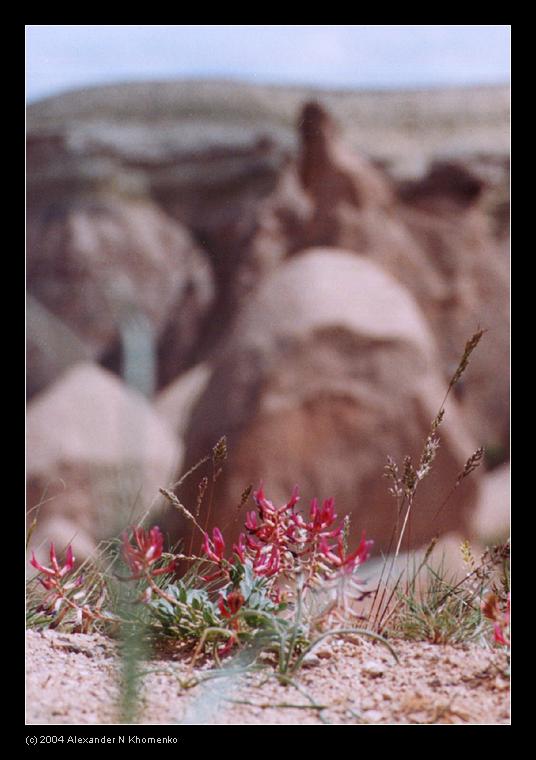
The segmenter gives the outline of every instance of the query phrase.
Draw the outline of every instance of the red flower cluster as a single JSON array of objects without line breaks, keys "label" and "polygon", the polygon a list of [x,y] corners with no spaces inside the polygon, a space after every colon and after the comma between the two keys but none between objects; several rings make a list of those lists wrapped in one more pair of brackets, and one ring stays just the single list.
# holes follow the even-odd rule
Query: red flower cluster
[{"label": "red flower cluster", "polygon": [[50,561],[51,567],[45,567],[38,562],[33,551],[30,563],[45,577],[38,577],[38,580],[45,589],[51,593],[47,595],[44,603],[39,607],[51,614],[57,614],[65,601],[70,607],[77,606],[68,599],[67,593],[75,588],[82,586],[83,582],[82,575],[71,581],[65,581],[66,577],[74,568],[75,559],[73,555],[71,544],[67,547],[66,553],[65,564],[61,567],[57,560],[54,543],[50,543]]},{"label": "red flower cluster", "polygon": [[[245,602],[243,595],[240,592],[234,591],[229,593],[226,599],[222,594],[218,601],[218,607],[220,612],[224,618],[231,619],[238,612]],[[238,625],[237,620],[234,621],[234,628]]]},{"label": "red flower cluster", "polygon": [[[231,563],[224,558],[225,548],[225,542],[222,534],[219,528],[215,527],[212,534],[212,541],[207,533],[205,533],[202,548],[203,553],[213,562],[219,566],[215,572],[207,576],[203,576],[204,581],[209,582],[217,578],[228,575],[228,566],[237,561],[235,557]],[[233,550],[239,560],[243,563],[245,560],[245,539],[244,534],[240,534],[238,544],[233,544]]]},{"label": "red flower cluster", "polygon": [[154,563],[158,561],[162,555],[164,538],[159,528],[155,526],[149,532],[140,527],[132,527],[132,535],[136,542],[136,546],[131,543],[131,539],[126,531],[122,534],[123,546],[123,557],[132,574],[128,580],[136,580],[148,575],[155,576],[172,572],[175,568],[175,559],[162,568],[153,568]]},{"label": "red flower cluster", "polygon": [[229,653],[238,641],[237,633],[240,628],[240,621],[236,616],[243,605],[245,600],[242,594],[237,591],[230,591],[226,598],[221,594],[218,603],[218,608],[223,618],[229,620],[229,627],[233,632],[224,646],[219,649],[219,655],[223,656]]},{"label": "red flower cluster", "polygon": [[347,556],[345,553],[342,535],[338,534],[337,546],[330,548],[324,536],[320,542],[320,550],[335,568],[341,568],[346,573],[352,573],[358,566],[362,564],[369,558],[371,548],[373,544],[373,540],[366,540],[366,533],[363,531],[361,540],[356,550]]},{"label": "red flower cluster", "polygon": [[322,507],[318,508],[318,501],[316,498],[312,500],[310,508],[310,519],[307,523],[300,514],[293,514],[293,520],[296,528],[304,532],[303,538],[307,541],[312,542],[316,537],[327,539],[339,536],[342,530],[340,527],[332,530],[329,530],[338,518],[334,511],[334,498],[324,500]]},{"label": "red flower cluster", "polygon": [[[295,511],[300,496],[296,487],[287,503],[277,507],[267,499],[261,486],[253,495],[257,510],[247,513],[244,531],[233,546],[230,560],[225,557],[226,544],[221,530],[214,526],[211,536],[204,531],[202,552],[206,559],[215,566],[213,574],[201,578],[205,581],[219,580],[217,605],[221,626],[228,629],[229,638],[220,654],[228,652],[238,641],[245,618],[243,608],[250,603],[248,587],[257,591],[257,600],[266,598],[271,605],[285,603],[294,596],[297,576],[303,577],[302,589],[312,589],[319,580],[332,578],[340,573],[351,573],[368,558],[372,542],[366,540],[364,533],[358,548],[352,553],[346,554],[343,529],[338,525],[333,499],[326,499],[320,504],[316,498],[311,503],[308,516]],[[50,567],[42,566],[32,553],[31,563],[40,573],[39,581],[50,594],[42,609],[56,616],[54,624],[59,623],[70,609],[81,630],[88,630],[93,621],[111,619],[99,610],[106,596],[104,590],[95,604],[82,603],[89,593],[81,589],[72,594],[67,593],[84,583],[81,576],[72,580],[65,580],[74,567],[72,547],[68,547],[64,564],[59,565],[53,543],[50,549]],[[148,530],[135,525],[122,534],[122,555],[131,575],[122,580],[144,580],[146,586],[138,601],[149,604],[154,594],[174,606],[178,599],[155,582],[156,576],[172,573],[184,555],[176,555],[171,561],[163,562],[164,536],[157,525]]]},{"label": "red flower cluster", "polygon": [[510,646],[510,595],[508,595],[505,609],[502,611],[499,604],[499,600],[495,594],[492,593],[487,596],[482,605],[482,611],[485,617],[494,622],[494,638],[495,642],[505,646]]},{"label": "red flower cluster", "polygon": [[277,509],[266,499],[262,486],[253,495],[259,511],[260,523],[257,523],[257,514],[252,511],[247,515],[245,524],[248,531],[246,538],[246,543],[253,556],[253,567],[256,574],[260,576],[273,576],[285,569],[293,563],[294,534],[296,526],[294,520],[294,509],[299,499],[297,486],[294,490],[290,501]]},{"label": "red flower cluster", "polygon": [[[240,560],[243,564],[247,556],[251,561],[256,575],[271,578],[294,568],[297,560],[313,563],[319,558],[334,571],[341,570],[346,573],[350,573],[367,559],[373,542],[366,540],[364,533],[357,549],[349,555],[345,554],[342,527],[336,527],[337,516],[334,509],[334,498],[326,499],[320,508],[317,498],[312,500],[308,520],[295,511],[299,498],[297,486],[287,503],[277,508],[267,499],[261,486],[253,495],[259,512],[250,511],[245,519],[246,534],[242,533],[233,548],[235,556],[232,562]],[[229,574],[226,565],[232,565],[224,559],[225,543],[220,528],[213,528],[212,539],[205,533],[202,550],[209,559],[218,565],[216,572],[204,579],[211,580]],[[337,544],[328,543],[337,538]]]},{"label": "red flower cluster", "polygon": [[48,590],[55,588],[60,580],[66,575],[73,570],[75,560],[73,554],[71,544],[67,547],[64,567],[59,566],[56,555],[54,543],[50,543],[50,562],[52,567],[48,568],[40,564],[37,560],[33,551],[30,564],[37,569],[40,573],[45,574],[45,578],[39,578],[40,583]]}]

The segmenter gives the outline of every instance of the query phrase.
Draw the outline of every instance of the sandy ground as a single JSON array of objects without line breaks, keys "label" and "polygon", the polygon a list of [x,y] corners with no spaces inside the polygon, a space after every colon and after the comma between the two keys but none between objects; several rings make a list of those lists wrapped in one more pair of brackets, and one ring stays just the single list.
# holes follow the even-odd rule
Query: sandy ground
[{"label": "sandy ground", "polygon": [[[401,662],[397,665],[385,647],[364,639],[357,642],[334,640],[322,642],[295,680],[296,685],[282,685],[266,672],[212,679],[191,688],[183,687],[190,659],[162,657],[146,662],[138,723],[149,724],[455,724],[506,725],[510,724],[510,702],[506,655],[501,651],[483,649],[474,645],[446,646],[399,641],[393,643]],[[114,642],[97,634],[90,635],[27,631],[27,724],[108,724],[122,722],[118,709],[120,662]],[[208,665],[196,673],[202,676],[209,672]]]}]

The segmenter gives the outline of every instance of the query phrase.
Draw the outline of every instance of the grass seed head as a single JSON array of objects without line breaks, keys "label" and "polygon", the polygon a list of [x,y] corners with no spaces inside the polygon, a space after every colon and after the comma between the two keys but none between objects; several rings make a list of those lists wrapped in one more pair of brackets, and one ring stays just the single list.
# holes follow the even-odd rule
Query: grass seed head
[{"label": "grass seed head", "polygon": [[470,357],[472,353],[480,341],[481,338],[485,331],[483,329],[479,329],[466,343],[463,354],[458,366],[451,379],[448,388],[449,391],[461,378],[465,371],[468,365]]}]

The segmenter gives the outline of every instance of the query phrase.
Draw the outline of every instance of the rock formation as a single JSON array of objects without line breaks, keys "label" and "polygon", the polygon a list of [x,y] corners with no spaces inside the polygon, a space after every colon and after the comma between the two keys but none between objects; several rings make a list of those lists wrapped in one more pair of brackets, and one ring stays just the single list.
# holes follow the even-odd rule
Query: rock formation
[{"label": "rock formation", "polygon": [[[91,358],[102,360],[117,371],[121,371],[121,332],[123,323],[134,316],[145,318],[156,343],[163,334],[166,346],[161,369],[166,381],[170,379],[167,366],[171,362],[174,374],[188,366],[189,355],[196,346],[202,324],[213,298],[213,281],[209,264],[193,242],[187,230],[145,197],[127,197],[111,188],[87,188],[82,174],[75,192],[68,193],[66,187],[31,203],[28,216],[27,283],[29,294],[54,318],[56,324],[73,334]],[[35,346],[34,354],[44,353],[42,330],[30,326]],[[30,393],[44,384],[31,378],[28,389]],[[52,377],[57,373],[52,367],[40,374]]]},{"label": "rock formation", "polygon": [[510,468],[508,464],[504,464],[487,473],[482,481],[481,495],[473,516],[472,531],[484,546],[508,539],[510,532],[511,499],[510,490]]},{"label": "rock formation", "polygon": [[299,121],[302,136],[299,166],[303,192],[312,200],[314,210],[304,226],[287,245],[290,250],[295,244],[335,246],[355,251],[378,263],[408,289],[418,302],[437,341],[443,375],[446,381],[455,367],[465,340],[480,326],[486,329],[486,349],[475,355],[473,371],[466,384],[465,403],[466,424],[478,441],[486,445],[498,460],[505,457],[508,449],[509,410],[508,398],[509,292],[509,265],[486,208],[487,178],[459,162],[451,161],[435,162],[423,178],[396,185],[369,162],[350,151],[341,140],[329,115],[316,103],[304,105]]},{"label": "rock formation", "polygon": [[27,506],[31,511],[30,522],[37,515],[37,525],[31,544],[42,551],[42,543],[51,539],[71,541],[79,559],[83,559],[99,540],[115,535],[146,512],[156,513],[159,500],[158,488],[166,485],[181,462],[182,452],[176,438],[143,396],[126,387],[116,376],[89,362],[75,365],[43,393],[36,396],[29,405],[27,419]]},{"label": "rock formation", "polygon": [[[445,392],[438,372],[434,341],[414,300],[399,284],[368,259],[350,252],[325,248],[302,252],[269,276],[236,323],[233,334],[221,345],[213,376],[193,412],[186,438],[186,469],[207,453],[220,435],[227,434],[231,457],[216,490],[217,495],[211,523],[222,526],[234,519],[233,511],[246,485],[263,480],[270,499],[283,502],[298,483],[305,498],[335,496],[339,511],[352,513],[354,530],[366,529],[377,543],[377,551],[387,549],[396,513],[382,475],[388,453],[399,461],[408,453],[417,458]],[[466,525],[476,493],[478,478],[466,483],[436,521],[432,518],[474,447],[453,404],[442,429],[442,443],[434,474],[421,485],[410,533],[410,545],[419,545],[439,532]],[[195,503],[196,478],[180,492],[185,503]],[[181,529],[173,516],[175,534]]]},{"label": "rock formation", "polygon": [[[420,487],[410,542],[416,545],[430,536],[425,518],[452,483],[465,458],[480,444],[486,445],[490,467],[508,459],[508,376],[509,302],[507,157],[502,143],[494,150],[486,143],[481,113],[488,114],[496,138],[507,129],[505,92],[495,102],[488,91],[473,92],[469,103],[455,93],[401,94],[397,101],[381,94],[328,94],[301,106],[305,93],[179,85],[99,88],[30,106],[28,144],[28,396],[34,397],[29,408],[29,505],[35,505],[54,480],[62,477],[68,487],[45,505],[49,529],[62,537],[76,527],[82,554],[103,533],[96,516],[103,501],[95,490],[93,473],[119,464],[118,439],[108,426],[126,390],[112,375],[86,363],[83,375],[64,373],[81,362],[96,362],[119,375],[125,374],[125,326],[140,320],[155,369],[153,409],[132,413],[141,424],[172,426],[156,443],[175,453],[187,428],[187,466],[208,452],[222,433],[229,437],[229,470],[218,489],[217,521],[234,508],[244,487],[262,478],[273,499],[285,499],[296,482],[306,498],[335,495],[341,511],[352,510],[355,528],[365,527],[382,547],[395,509],[381,475],[386,456],[416,456],[467,338],[480,326],[487,331],[447,412],[436,473]],[[478,475],[458,491],[438,524],[442,531],[472,530],[471,506],[477,497]],[[94,414],[100,432],[80,416],[87,407],[85,384],[109,422]],[[462,133],[469,152],[438,158],[449,138],[451,148]],[[67,450],[86,426],[90,437],[81,447],[83,466]],[[151,482],[151,490],[164,484],[165,455]],[[463,101],[463,119],[453,125],[449,107]],[[34,429],[55,431],[49,443],[44,432],[36,445]],[[102,466],[98,463],[102,432],[106,430]]]}]

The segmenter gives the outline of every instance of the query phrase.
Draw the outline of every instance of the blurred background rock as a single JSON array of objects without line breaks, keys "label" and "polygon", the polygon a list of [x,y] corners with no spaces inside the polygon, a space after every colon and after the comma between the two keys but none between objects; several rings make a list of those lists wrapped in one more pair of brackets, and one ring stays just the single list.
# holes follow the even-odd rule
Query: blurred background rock
[{"label": "blurred background rock", "polygon": [[[49,537],[65,544],[73,538],[81,559],[101,540],[150,511],[176,540],[185,530],[176,514],[166,514],[157,490],[174,482],[225,434],[229,445],[229,459],[215,492],[212,523],[232,523],[243,488],[262,479],[268,496],[284,501],[298,482],[305,502],[334,495],[340,512],[352,512],[355,532],[365,528],[379,551],[387,547],[395,509],[382,475],[387,456],[418,455],[465,342],[480,325],[487,331],[455,396],[450,399],[436,465],[417,498],[409,545],[421,546],[438,532],[482,542],[507,536],[509,516],[509,95],[507,67],[489,83],[474,60],[474,77],[460,81],[432,65],[395,89],[400,61],[389,54],[389,39],[408,36],[411,27],[342,27],[355,33],[346,44],[366,45],[370,29],[389,30],[383,50],[383,87],[314,86],[315,56],[309,56],[309,77],[292,85],[252,84],[246,56],[241,81],[207,80],[134,81],[85,87],[29,100],[27,115],[27,280],[28,510],[42,503],[33,542],[38,550]],[[436,523],[431,519],[469,455],[480,445],[487,447],[486,467],[462,485]],[[28,84],[39,81],[34,68],[41,46],[64,40],[64,27],[31,27],[28,31]],[[178,492],[185,504],[195,503],[200,470]],[[266,68],[270,54],[267,27],[258,27],[260,60]],[[292,27],[296,46],[308,50],[306,29],[331,30],[341,27]],[[413,27],[432,40],[439,30],[459,29],[461,43],[469,27]],[[214,28],[239,36],[251,27],[196,27],[201,40]],[[179,44],[186,27],[115,27],[124,30],[174,30]],[[64,44],[64,56],[83,63],[84,49]],[[100,27],[78,27],[76,35],[98,40]],[[321,49],[322,72],[329,71],[330,55]],[[292,59],[286,79],[274,69],[273,82],[292,79]],[[485,43],[487,27],[470,27]],[[498,54],[482,45],[482,61]],[[442,60],[442,46],[427,55]],[[85,51],[94,64],[100,54]]]}]

